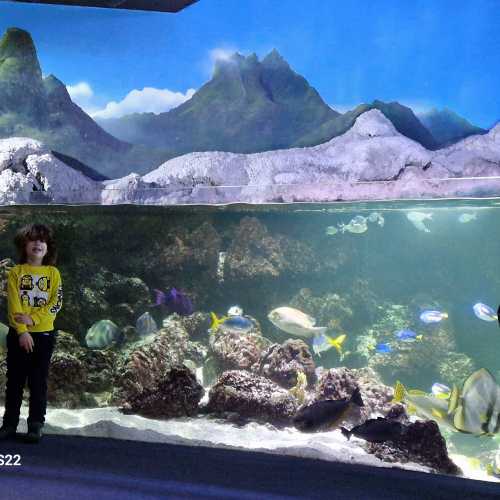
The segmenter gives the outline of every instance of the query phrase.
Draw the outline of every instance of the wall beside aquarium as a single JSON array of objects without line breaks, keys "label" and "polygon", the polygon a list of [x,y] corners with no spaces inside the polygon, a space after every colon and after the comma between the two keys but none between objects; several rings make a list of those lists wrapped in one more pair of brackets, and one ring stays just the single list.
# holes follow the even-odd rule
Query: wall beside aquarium
[{"label": "wall beside aquarium", "polygon": [[[55,229],[64,294],[63,307],[56,320],[57,344],[49,375],[47,432],[241,448],[449,474],[499,481],[500,343],[497,308],[500,299],[498,221],[500,182],[499,26],[493,1],[403,5],[396,1],[290,2],[287,10],[262,1],[202,0],[175,14],[0,2],[0,351],[5,359],[7,275],[16,262],[13,235],[25,224],[39,221]],[[5,381],[5,363],[0,363],[1,399]]]}]

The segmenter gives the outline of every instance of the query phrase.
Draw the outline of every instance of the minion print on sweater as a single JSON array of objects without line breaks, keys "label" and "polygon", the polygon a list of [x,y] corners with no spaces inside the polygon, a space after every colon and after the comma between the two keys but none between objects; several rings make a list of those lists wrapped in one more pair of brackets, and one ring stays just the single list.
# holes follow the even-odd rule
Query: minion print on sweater
[{"label": "minion print on sweater", "polygon": [[[47,331],[52,330],[55,317],[62,307],[62,286],[60,274],[55,266],[33,266],[26,264],[21,264],[13,267],[9,273],[8,284],[8,310],[9,324],[16,329],[18,333]],[[15,322],[14,317],[16,313],[27,313],[32,319],[35,325],[29,326]]]}]

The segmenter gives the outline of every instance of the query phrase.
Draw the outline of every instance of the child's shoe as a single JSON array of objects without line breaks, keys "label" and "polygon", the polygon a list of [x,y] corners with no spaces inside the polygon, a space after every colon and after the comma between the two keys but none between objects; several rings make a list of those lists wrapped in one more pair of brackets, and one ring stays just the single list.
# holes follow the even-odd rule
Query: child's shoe
[{"label": "child's shoe", "polygon": [[36,422],[28,424],[28,433],[26,434],[25,441],[31,443],[38,443],[42,437],[42,430],[43,424]]}]

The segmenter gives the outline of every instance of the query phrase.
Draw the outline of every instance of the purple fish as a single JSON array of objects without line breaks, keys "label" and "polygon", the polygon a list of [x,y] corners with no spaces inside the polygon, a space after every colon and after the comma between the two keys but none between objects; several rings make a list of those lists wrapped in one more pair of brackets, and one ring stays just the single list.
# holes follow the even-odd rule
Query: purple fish
[{"label": "purple fish", "polygon": [[194,309],[192,302],[187,295],[173,287],[166,293],[158,289],[154,289],[156,294],[155,305],[157,306],[163,304],[173,313],[177,313],[184,316],[191,315]]}]

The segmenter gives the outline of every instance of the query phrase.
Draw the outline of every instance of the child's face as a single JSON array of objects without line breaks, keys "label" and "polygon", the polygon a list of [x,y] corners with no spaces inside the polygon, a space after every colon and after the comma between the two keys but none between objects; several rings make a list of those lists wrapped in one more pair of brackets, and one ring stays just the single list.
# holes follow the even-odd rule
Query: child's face
[{"label": "child's face", "polygon": [[35,240],[33,241],[29,240],[26,244],[26,251],[27,257],[31,260],[39,260],[41,261],[47,252],[47,245],[45,241],[39,240]]}]

